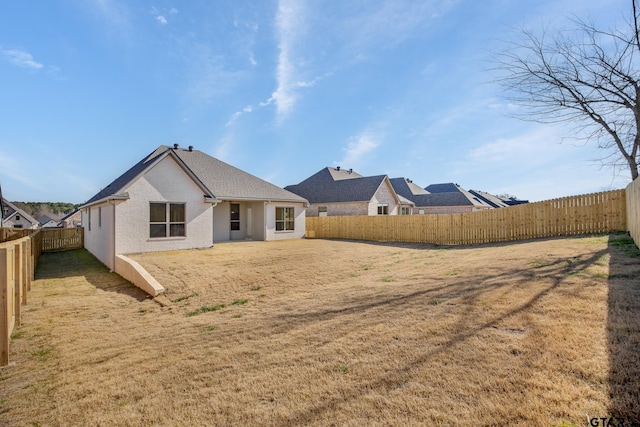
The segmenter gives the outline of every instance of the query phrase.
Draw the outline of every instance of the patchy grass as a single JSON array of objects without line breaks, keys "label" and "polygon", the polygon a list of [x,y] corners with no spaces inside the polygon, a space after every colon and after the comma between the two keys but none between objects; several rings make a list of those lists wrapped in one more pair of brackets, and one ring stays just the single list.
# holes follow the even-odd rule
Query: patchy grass
[{"label": "patchy grass", "polygon": [[[429,245],[398,245],[319,240],[220,244],[209,250],[134,255],[167,289],[168,304],[158,304],[82,251],[44,254],[18,329],[22,337],[11,342],[11,365],[0,369],[0,425],[280,425],[532,425],[583,426],[589,417],[622,417],[630,424],[640,412],[637,392],[640,388],[640,262],[616,236],[556,239],[513,244],[439,248]],[[205,312],[221,310],[220,300],[228,303],[227,315],[203,316]],[[242,310],[230,308],[243,300]],[[383,275],[394,280],[380,284]],[[32,353],[50,349],[40,357]]]},{"label": "patchy grass", "polygon": [[226,307],[226,305],[224,304],[215,304],[217,305],[209,306],[203,306],[196,310],[187,312],[185,316],[190,317],[203,313],[211,312],[220,310]]}]

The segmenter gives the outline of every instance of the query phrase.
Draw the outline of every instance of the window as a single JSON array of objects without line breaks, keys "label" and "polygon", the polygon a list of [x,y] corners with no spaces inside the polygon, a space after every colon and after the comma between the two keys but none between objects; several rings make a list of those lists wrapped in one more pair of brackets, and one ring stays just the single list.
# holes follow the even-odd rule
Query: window
[{"label": "window", "polygon": [[234,231],[240,230],[240,204],[235,203],[231,203],[230,206],[230,228],[233,232]]},{"label": "window", "polygon": [[175,237],[182,237],[186,236],[186,226],[185,203],[150,203],[150,238]]},{"label": "window", "polygon": [[388,215],[388,204],[378,204],[378,215]]},{"label": "window", "polygon": [[87,209],[88,213],[88,230],[91,231],[92,222],[91,215],[91,208],[89,208]]},{"label": "window", "polygon": [[318,211],[318,215],[322,217],[323,216],[327,216],[328,214],[328,210],[327,206],[319,206]]},{"label": "window", "polygon": [[409,215],[410,213],[410,208],[408,207],[401,207],[401,215]]},{"label": "window", "polygon": [[295,228],[295,209],[292,207],[276,207],[276,222],[275,220],[276,231],[293,231]]},{"label": "window", "polygon": [[98,225],[100,229],[102,225],[102,209],[100,206],[98,209]]},{"label": "window", "polygon": [[15,218],[18,222],[20,219],[20,215],[16,215]]}]

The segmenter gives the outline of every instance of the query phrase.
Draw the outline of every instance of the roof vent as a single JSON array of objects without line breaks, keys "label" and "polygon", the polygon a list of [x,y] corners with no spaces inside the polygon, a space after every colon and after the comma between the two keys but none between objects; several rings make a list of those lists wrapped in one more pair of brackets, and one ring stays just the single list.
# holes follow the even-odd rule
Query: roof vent
[{"label": "roof vent", "polygon": [[175,143],[173,147],[175,148],[173,149],[178,149],[179,148],[179,144]]},{"label": "roof vent", "polygon": [[339,166],[337,166],[336,169],[338,171],[340,171],[341,167]]},{"label": "roof vent", "polygon": [[193,150],[193,146],[189,146],[188,149],[189,152],[192,152]]},{"label": "roof vent", "polygon": [[349,174],[352,174],[353,173],[353,169],[350,168],[348,171]]}]

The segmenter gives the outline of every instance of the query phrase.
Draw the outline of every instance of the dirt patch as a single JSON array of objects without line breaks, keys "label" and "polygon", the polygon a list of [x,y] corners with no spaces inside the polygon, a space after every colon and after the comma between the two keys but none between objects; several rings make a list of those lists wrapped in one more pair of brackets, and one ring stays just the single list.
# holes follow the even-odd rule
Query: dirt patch
[{"label": "dirt patch", "polygon": [[640,260],[627,246],[610,244],[625,236],[601,236],[458,248],[319,240],[229,243],[202,250],[133,255],[168,291],[160,305],[103,267],[84,251],[43,255],[23,321],[11,343],[11,366],[0,370],[0,424],[11,425],[423,425],[436,424],[553,425],[565,422],[584,425],[587,417],[620,416],[632,421],[639,412],[640,360]]}]

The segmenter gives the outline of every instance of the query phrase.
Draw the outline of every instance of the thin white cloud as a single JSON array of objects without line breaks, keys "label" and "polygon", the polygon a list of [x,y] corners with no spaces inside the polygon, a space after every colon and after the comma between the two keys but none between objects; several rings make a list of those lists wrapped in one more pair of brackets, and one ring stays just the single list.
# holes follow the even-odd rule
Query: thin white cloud
[{"label": "thin white cloud", "polygon": [[[151,13],[155,18],[161,25],[167,25],[168,21],[164,15],[160,13],[160,12],[157,8],[152,6],[151,9]],[[173,14],[177,13],[177,10],[172,8],[168,13]]]},{"label": "thin white cloud", "polygon": [[38,70],[43,68],[43,64],[36,61],[30,53],[21,50],[13,49],[0,49],[0,52],[5,58],[8,62],[14,65],[22,68],[26,68],[34,70]]},{"label": "thin white cloud", "polygon": [[241,116],[246,113],[250,113],[253,111],[253,107],[250,105],[248,105],[241,110],[234,113],[232,115],[228,121],[225,125],[225,127],[229,127],[233,125],[240,117]]},{"label": "thin white cloud", "polygon": [[370,131],[364,131],[356,136],[349,138],[346,148],[343,149],[345,153],[342,159],[336,163],[345,167],[351,167],[362,163],[365,156],[369,154],[381,145],[382,137]]},{"label": "thin white cloud", "polygon": [[282,122],[290,114],[297,100],[297,95],[295,89],[297,86],[296,69],[293,60],[294,47],[296,42],[300,37],[303,11],[301,7],[301,3],[296,0],[280,0],[276,20],[276,24],[279,52],[277,70],[277,81],[278,87],[271,97],[276,105],[278,122]]}]

